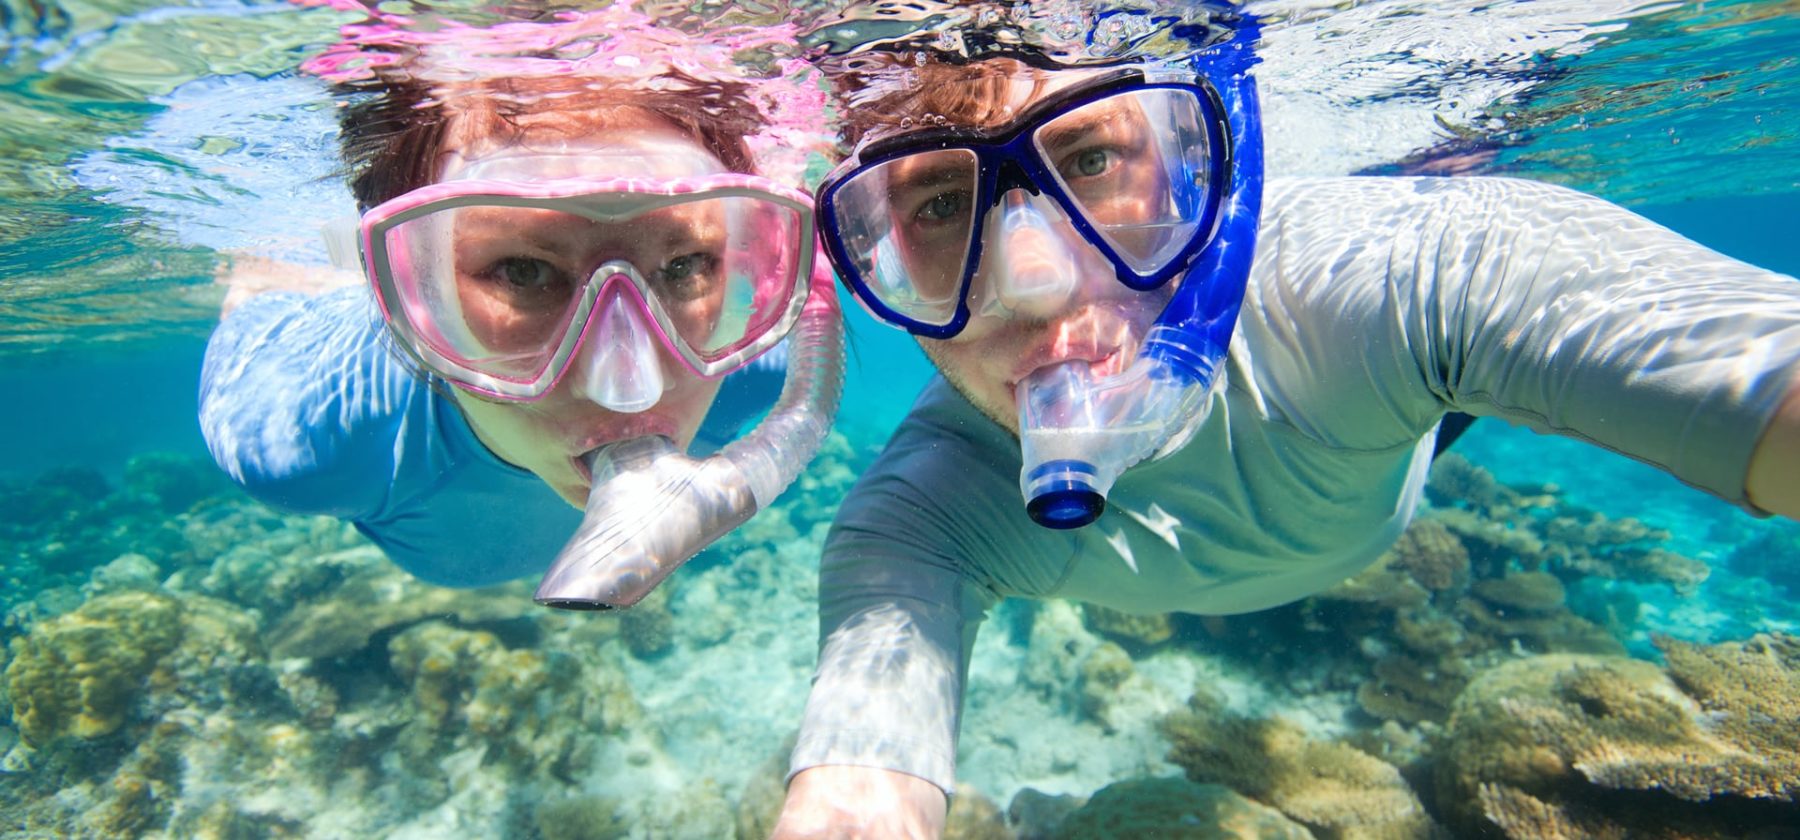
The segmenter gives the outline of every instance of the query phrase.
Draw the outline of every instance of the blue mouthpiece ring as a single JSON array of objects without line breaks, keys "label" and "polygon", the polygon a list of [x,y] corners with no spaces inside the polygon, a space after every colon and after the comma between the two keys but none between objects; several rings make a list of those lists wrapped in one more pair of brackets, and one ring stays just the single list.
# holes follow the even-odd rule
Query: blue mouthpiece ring
[{"label": "blue mouthpiece ring", "polygon": [[1052,489],[1037,496],[1027,502],[1027,512],[1034,522],[1048,528],[1062,530],[1074,529],[1086,526],[1096,520],[1105,507],[1105,496],[1089,488],[1078,486],[1071,486],[1066,488]]}]

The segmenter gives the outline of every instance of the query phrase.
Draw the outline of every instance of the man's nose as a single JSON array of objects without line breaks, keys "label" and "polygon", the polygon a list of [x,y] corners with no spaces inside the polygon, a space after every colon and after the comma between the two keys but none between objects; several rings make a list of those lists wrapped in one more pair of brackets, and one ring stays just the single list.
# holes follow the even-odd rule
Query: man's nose
[{"label": "man's nose", "polygon": [[1007,192],[990,212],[988,241],[982,261],[985,291],[980,310],[984,315],[1048,315],[1065,306],[1079,283],[1079,262],[1070,238],[1078,236],[1058,206],[1046,197],[1033,197],[1021,188]]},{"label": "man's nose", "polygon": [[630,289],[629,282],[621,275],[605,280],[602,291],[588,320],[574,377],[577,388],[592,401],[609,410],[622,413],[636,413],[650,409],[661,399],[665,385],[656,330],[643,311],[643,304]]}]

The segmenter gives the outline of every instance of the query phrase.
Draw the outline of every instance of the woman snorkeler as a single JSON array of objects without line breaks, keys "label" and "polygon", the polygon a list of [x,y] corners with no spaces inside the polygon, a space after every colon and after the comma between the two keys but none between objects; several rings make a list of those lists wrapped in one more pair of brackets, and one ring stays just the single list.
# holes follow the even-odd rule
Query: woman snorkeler
[{"label": "woman snorkeler", "polygon": [[[280,509],[346,518],[412,575],[442,585],[485,585],[544,571],[565,541],[570,545],[538,592],[539,602],[566,607],[628,607],[683,560],[772,500],[811,456],[834,411],[842,350],[829,274],[815,254],[810,197],[797,190],[796,127],[818,125],[821,96],[802,65],[775,62],[776,72],[752,78],[733,58],[792,35],[779,28],[709,33],[705,40],[661,27],[628,6],[596,12],[547,14],[480,27],[440,22],[428,28],[379,14],[304,67],[346,97],[341,145],[361,214],[354,239],[333,249],[358,263],[368,283],[319,295],[261,294],[234,304],[209,342],[200,391],[201,425],[214,458],[250,494]],[[770,403],[781,364],[764,356],[796,327],[784,391],[765,421],[710,459],[688,458],[687,447],[711,448]]]}]

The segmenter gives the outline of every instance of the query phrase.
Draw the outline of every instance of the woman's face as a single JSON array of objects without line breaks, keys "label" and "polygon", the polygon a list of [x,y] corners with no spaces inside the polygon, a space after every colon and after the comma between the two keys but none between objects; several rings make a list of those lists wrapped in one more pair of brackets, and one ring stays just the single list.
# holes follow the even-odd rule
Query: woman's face
[{"label": "woman's face", "polygon": [[[514,343],[524,349],[560,326],[567,307],[600,266],[617,261],[628,263],[653,286],[678,330],[704,332],[722,305],[704,279],[723,236],[723,220],[709,218],[703,205],[679,205],[619,222],[603,222],[548,210],[472,209],[457,215],[452,236],[459,308],[470,334],[503,356]],[[586,368],[600,365],[599,329],[592,326],[557,385],[533,402],[497,402],[457,388],[456,399],[478,436],[499,458],[535,473],[572,505],[583,505],[592,479],[580,456],[602,445],[647,434],[665,435],[684,447],[690,442],[716,395],[719,383],[694,374],[654,337],[654,328],[627,295],[611,294],[598,302],[593,324],[602,323],[608,307],[626,307],[648,341],[639,342],[634,353],[654,353],[662,384],[659,397],[648,409],[625,414],[596,403],[592,388],[608,374]],[[629,116],[610,115],[603,129],[570,136],[566,116],[547,116],[560,122],[536,139],[528,116],[508,143],[451,135],[441,180],[517,180],[534,177],[690,177],[724,172],[724,166],[692,137],[648,113]]]}]

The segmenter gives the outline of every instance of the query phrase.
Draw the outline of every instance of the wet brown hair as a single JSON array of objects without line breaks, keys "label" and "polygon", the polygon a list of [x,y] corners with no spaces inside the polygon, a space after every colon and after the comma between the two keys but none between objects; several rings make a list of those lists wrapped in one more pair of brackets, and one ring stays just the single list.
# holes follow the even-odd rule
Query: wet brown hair
[{"label": "wet brown hair", "polygon": [[441,158],[453,136],[493,138],[505,143],[527,135],[571,139],[651,116],[693,137],[733,172],[754,173],[754,163],[745,138],[764,128],[744,83],[703,81],[673,70],[656,78],[655,89],[607,84],[600,80],[564,77],[486,79],[450,86],[388,71],[367,80],[339,84],[335,91],[349,102],[341,117],[341,151],[352,193],[364,209],[437,181]]},{"label": "wet brown hair", "polygon": [[940,119],[949,124],[990,128],[1004,123],[1016,116],[1006,105],[1020,94],[1013,85],[1024,78],[1034,82],[1029,94],[1035,96],[1048,81],[1048,71],[1014,58],[1001,57],[963,64],[929,60],[921,64],[907,54],[879,53],[860,56],[853,62],[821,62],[821,67],[830,83],[837,112],[838,139],[845,154],[868,134],[924,124]]}]

